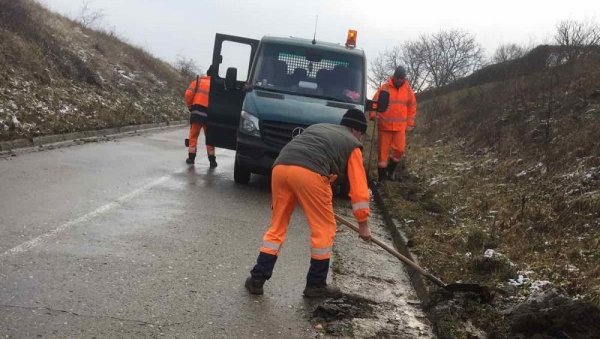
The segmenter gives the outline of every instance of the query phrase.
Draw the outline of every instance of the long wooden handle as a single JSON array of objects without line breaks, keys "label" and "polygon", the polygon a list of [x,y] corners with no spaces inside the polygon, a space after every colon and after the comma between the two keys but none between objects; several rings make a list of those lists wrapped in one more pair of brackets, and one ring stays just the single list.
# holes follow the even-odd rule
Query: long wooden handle
[{"label": "long wooden handle", "polygon": [[[425,270],[409,259],[398,252],[393,248],[374,237],[371,237],[371,241],[373,242],[388,252],[396,257],[404,263],[408,265],[413,268],[439,286],[445,288],[447,285],[441,280]],[[354,231],[359,232],[359,228],[349,221],[342,217],[336,214],[334,214],[337,221],[354,230]]]}]

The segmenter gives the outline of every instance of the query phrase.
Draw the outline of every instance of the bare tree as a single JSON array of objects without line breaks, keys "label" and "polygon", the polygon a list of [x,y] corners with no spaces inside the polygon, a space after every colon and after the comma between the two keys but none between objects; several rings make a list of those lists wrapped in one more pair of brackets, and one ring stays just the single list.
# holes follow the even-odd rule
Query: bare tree
[{"label": "bare tree", "polygon": [[93,9],[91,6],[92,0],[82,0],[82,6],[77,19],[84,27],[89,28],[99,25],[97,24],[102,21],[105,16],[104,12],[100,9]]},{"label": "bare tree", "polygon": [[600,44],[600,26],[595,22],[590,21],[582,22],[571,20],[565,20],[557,23],[554,39],[558,45],[564,47],[564,56],[568,61],[572,61],[584,53],[590,46],[596,46]]},{"label": "bare tree", "polygon": [[420,55],[423,59],[424,67],[429,74],[426,85],[436,87],[444,86],[455,80],[468,75],[480,67],[483,63],[484,58],[483,53],[483,49],[477,42],[474,35],[460,30],[448,30],[429,35],[422,35],[417,42]]},{"label": "bare tree", "polygon": [[495,52],[492,58],[492,63],[500,63],[512,60],[517,59],[524,56],[527,52],[526,48],[519,45],[512,43],[504,44],[498,47]]},{"label": "bare tree", "polygon": [[386,52],[382,52],[376,57],[370,61],[369,65],[370,69],[368,75],[368,84],[372,89],[377,90],[387,79],[390,75],[390,71],[386,65]]},{"label": "bare tree", "polygon": [[174,66],[184,77],[189,78],[194,78],[198,74],[202,73],[202,68],[198,66],[194,60],[190,58],[188,59],[181,55],[178,55],[176,60]]},{"label": "bare tree", "polygon": [[427,87],[427,80],[429,77],[430,72],[427,70],[421,47],[417,42],[407,42],[402,45],[401,52],[401,58],[407,70],[407,76],[415,92],[419,92]]},{"label": "bare tree", "polygon": [[408,81],[416,92],[419,92],[423,87],[427,76],[425,72],[423,61],[420,55],[417,44],[413,42],[407,42],[400,46],[396,46],[388,50],[383,51],[374,59],[370,63],[370,72],[368,78],[370,86],[374,89],[378,89],[393,73],[398,66],[402,66],[406,68]]}]

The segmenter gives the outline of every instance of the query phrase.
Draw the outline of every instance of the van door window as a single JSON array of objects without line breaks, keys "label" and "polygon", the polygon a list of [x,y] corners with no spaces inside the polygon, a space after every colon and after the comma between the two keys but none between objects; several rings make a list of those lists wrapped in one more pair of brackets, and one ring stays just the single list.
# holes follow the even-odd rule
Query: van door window
[{"label": "van door window", "polygon": [[221,54],[223,58],[222,62],[219,68],[219,77],[225,78],[227,69],[231,67],[237,68],[237,81],[246,81],[248,77],[250,54],[251,56],[251,46],[247,44],[241,44],[236,42],[224,41],[221,48]]}]

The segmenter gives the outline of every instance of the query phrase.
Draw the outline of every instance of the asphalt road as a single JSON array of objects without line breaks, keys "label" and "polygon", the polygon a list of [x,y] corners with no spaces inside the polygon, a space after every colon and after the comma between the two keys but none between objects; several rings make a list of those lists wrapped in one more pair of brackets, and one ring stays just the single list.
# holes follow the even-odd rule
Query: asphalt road
[{"label": "asphalt road", "polygon": [[249,296],[243,287],[243,282],[253,264],[270,216],[269,182],[265,177],[254,177],[250,185],[240,186],[233,183],[233,151],[217,150],[218,169],[210,170],[205,157],[199,156],[195,167],[185,165],[186,150],[183,145],[186,129],[168,131],[27,154],[0,160],[0,338],[70,337],[75,338],[156,337],[249,338],[314,337],[316,333],[309,322],[308,311],[311,306],[301,295],[309,262],[308,229],[301,213],[294,214],[285,248],[264,297]]}]

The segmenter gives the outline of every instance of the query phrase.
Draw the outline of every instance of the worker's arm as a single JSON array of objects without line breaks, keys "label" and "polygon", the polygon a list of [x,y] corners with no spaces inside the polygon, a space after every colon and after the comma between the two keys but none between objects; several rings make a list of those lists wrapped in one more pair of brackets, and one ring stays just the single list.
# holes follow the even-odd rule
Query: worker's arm
[{"label": "worker's arm", "polygon": [[195,95],[194,90],[196,86],[196,81],[191,81],[193,82],[189,84],[191,85],[186,89],[184,96],[185,98],[185,102],[188,108],[189,108],[192,106],[194,95]]},{"label": "worker's arm", "polygon": [[408,115],[407,113],[408,120],[407,124],[411,129],[414,128],[415,122],[416,113],[417,105],[416,98],[412,89],[409,86],[409,99],[407,105]]},{"label": "worker's arm", "polygon": [[352,207],[354,215],[359,224],[359,235],[364,240],[369,240],[371,236],[370,230],[368,225],[368,221],[370,214],[370,207],[369,203],[370,199],[370,195],[367,183],[365,170],[363,165],[362,152],[359,148],[354,149],[349,158],[347,168],[347,172],[350,188],[349,196],[351,200]]}]

